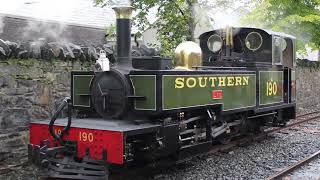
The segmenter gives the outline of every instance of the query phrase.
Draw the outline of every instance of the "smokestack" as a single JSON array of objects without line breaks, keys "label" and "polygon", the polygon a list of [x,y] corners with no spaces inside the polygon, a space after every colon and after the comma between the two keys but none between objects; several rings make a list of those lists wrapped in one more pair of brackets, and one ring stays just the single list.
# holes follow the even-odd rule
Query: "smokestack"
[{"label": "smokestack", "polygon": [[116,24],[117,22],[117,28],[116,26],[117,32],[116,31],[117,40],[117,47],[116,45],[117,53],[117,62],[119,66],[132,67],[131,50],[131,20],[132,10],[133,10],[131,6],[122,6],[120,7],[114,7],[113,10],[115,11],[117,19]]}]

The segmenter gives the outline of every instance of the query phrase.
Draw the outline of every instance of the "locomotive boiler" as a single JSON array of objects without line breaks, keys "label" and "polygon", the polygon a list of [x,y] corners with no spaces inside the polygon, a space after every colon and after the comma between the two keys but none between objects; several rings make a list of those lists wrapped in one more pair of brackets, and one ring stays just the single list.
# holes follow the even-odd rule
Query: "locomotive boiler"
[{"label": "locomotive boiler", "polygon": [[[71,98],[66,98],[54,115],[51,120],[30,122],[30,136],[29,153],[30,159],[44,169],[48,177],[60,178],[91,179],[102,179],[115,169],[151,163],[170,158],[176,160],[182,159],[206,151],[215,143],[226,143],[234,137],[249,133],[259,133],[262,126],[284,126],[286,122],[295,117],[295,38],[289,35],[253,28],[243,28],[229,27],[206,32],[199,37],[200,45],[194,42],[185,42],[176,47],[174,60],[156,56],[147,56],[135,57],[131,56],[131,34],[130,27],[131,7],[115,7],[117,18],[117,43],[116,64],[110,64],[110,68],[90,71],[71,71]],[[58,115],[64,108],[68,108],[68,117],[57,119]]]}]

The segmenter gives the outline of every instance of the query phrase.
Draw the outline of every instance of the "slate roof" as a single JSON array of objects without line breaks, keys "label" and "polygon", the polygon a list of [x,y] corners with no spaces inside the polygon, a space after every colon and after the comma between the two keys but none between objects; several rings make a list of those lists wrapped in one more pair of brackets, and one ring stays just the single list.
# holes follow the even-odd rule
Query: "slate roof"
[{"label": "slate roof", "polygon": [[21,18],[30,18],[43,20],[54,21],[62,22],[66,24],[80,25],[97,28],[105,28],[110,25],[115,23],[116,18],[114,13],[111,7],[106,7],[102,8],[94,5],[93,0],[1,0],[0,13],[9,16],[13,16]]}]

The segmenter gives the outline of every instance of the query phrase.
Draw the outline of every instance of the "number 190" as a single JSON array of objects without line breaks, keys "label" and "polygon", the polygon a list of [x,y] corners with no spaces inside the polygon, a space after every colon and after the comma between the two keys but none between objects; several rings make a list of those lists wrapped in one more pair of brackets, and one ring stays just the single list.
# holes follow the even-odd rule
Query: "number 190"
[{"label": "number 190", "polygon": [[93,142],[94,137],[92,133],[83,132],[79,132],[79,141],[83,141],[84,142],[88,141],[89,142]]},{"label": "number 190", "polygon": [[271,82],[267,82],[267,88],[266,95],[269,96],[275,96],[277,93],[277,83],[275,82],[269,81]]}]

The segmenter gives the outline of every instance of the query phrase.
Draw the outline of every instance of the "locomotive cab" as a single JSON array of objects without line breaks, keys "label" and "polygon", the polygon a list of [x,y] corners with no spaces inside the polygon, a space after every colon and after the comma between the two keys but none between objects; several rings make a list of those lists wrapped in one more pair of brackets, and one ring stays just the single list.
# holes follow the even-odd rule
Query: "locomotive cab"
[{"label": "locomotive cab", "polygon": [[257,71],[277,71],[282,74],[281,76],[283,86],[276,89],[283,90],[282,100],[288,103],[295,102],[295,72],[296,60],[295,37],[287,34],[254,28],[236,27],[226,27],[228,28],[210,31],[203,34],[199,37],[200,41],[200,45],[203,52],[203,66],[230,67],[241,67]]},{"label": "locomotive cab", "polygon": [[295,37],[283,33],[279,33],[255,28],[245,28],[241,27],[237,28],[232,27],[228,27],[225,29],[220,29],[204,33],[200,37],[200,45],[203,52],[203,64],[207,66],[243,66],[247,67],[258,66],[264,66],[269,67],[278,65],[290,68],[293,68],[295,61]]}]

